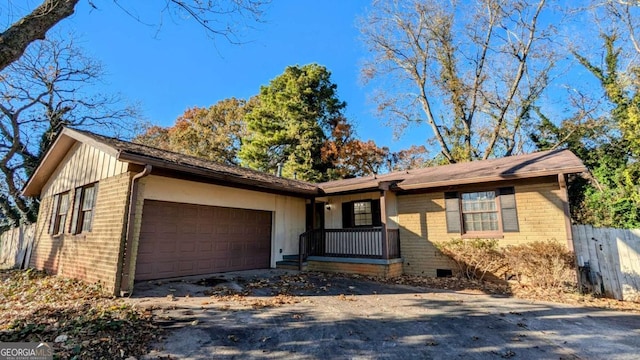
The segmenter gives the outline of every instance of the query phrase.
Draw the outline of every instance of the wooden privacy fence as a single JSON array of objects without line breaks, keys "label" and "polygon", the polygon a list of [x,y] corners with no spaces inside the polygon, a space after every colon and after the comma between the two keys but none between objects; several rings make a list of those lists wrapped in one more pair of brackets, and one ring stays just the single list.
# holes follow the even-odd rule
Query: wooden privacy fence
[{"label": "wooden privacy fence", "polygon": [[6,231],[0,235],[0,269],[15,268],[28,268],[30,257],[32,249],[35,230],[35,224],[31,224],[29,225],[22,225]]},{"label": "wooden privacy fence", "polygon": [[620,300],[631,301],[640,301],[640,229],[630,230],[607,228],[595,228],[589,225],[572,225],[574,249],[580,272],[580,281],[582,286],[589,289],[596,294],[600,294]]}]

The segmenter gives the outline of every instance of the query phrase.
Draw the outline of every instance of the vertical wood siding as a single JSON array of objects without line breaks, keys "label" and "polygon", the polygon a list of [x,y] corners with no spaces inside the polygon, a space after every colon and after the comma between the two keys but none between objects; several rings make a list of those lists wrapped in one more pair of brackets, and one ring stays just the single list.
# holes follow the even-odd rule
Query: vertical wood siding
[{"label": "vertical wood siding", "polygon": [[79,143],[73,146],[43,188],[40,199],[65,191],[124,173],[128,168],[128,164],[118,160],[112,156],[107,154],[92,146]]},{"label": "vertical wood siding", "polygon": [[29,257],[32,249],[35,230],[35,224],[31,224],[27,225],[22,225],[8,230],[1,234],[0,235],[0,269],[17,268],[21,268],[24,264],[28,265]]}]

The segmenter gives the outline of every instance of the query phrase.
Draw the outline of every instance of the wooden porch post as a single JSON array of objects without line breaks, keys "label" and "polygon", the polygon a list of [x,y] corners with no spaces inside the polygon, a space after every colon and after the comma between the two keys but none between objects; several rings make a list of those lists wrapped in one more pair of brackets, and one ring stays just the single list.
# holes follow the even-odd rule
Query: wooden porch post
[{"label": "wooden porch post", "polygon": [[381,190],[380,195],[380,210],[382,233],[381,232],[382,248],[382,255],[383,259],[389,259],[389,248],[387,232],[387,219],[386,200],[387,192],[389,188],[389,184],[384,182],[379,184]]},{"label": "wooden porch post", "polygon": [[310,202],[311,208],[311,215],[310,228],[306,230],[313,230],[315,229],[316,217],[317,216],[316,211],[316,200],[314,196],[312,199],[311,197],[311,204]]},{"label": "wooden porch post", "polygon": [[569,251],[573,252],[574,250],[572,235],[571,217],[570,212],[568,194],[567,186],[564,173],[558,174],[558,179],[560,190],[560,199],[562,200],[564,216],[565,224],[567,239],[567,246]]}]

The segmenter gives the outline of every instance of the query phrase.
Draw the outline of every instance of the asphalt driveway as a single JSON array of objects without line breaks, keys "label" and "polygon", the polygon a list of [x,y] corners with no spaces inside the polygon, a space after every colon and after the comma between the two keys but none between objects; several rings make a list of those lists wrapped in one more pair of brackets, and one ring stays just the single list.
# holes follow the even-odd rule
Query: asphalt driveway
[{"label": "asphalt driveway", "polygon": [[137,284],[135,294],[129,301],[152,312],[157,320],[168,331],[162,343],[155,344],[148,358],[212,359],[425,359],[637,359],[640,355],[640,315],[629,313],[522,300],[471,293],[453,292],[406,286],[382,284],[366,280],[310,273],[265,270],[214,275],[205,279],[197,278],[168,282],[150,282]]}]

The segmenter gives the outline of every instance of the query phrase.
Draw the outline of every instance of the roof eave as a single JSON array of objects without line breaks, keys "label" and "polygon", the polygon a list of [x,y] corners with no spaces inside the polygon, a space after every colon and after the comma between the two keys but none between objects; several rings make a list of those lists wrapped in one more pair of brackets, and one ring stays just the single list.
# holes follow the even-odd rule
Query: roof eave
[{"label": "roof eave", "polygon": [[259,180],[247,178],[231,174],[224,174],[194,166],[178,164],[151,157],[125,151],[121,151],[118,155],[119,160],[131,163],[143,165],[151,165],[155,167],[180,172],[187,173],[227,183],[234,183],[243,185],[258,189],[264,189],[276,191],[304,197],[311,197],[320,195],[318,187],[311,189],[293,188],[289,186],[274,184],[269,184]]},{"label": "roof eave", "polygon": [[424,182],[412,184],[404,184],[400,183],[396,184],[395,188],[401,190],[413,190],[451,186],[458,185],[466,185],[476,183],[484,183],[498,181],[514,180],[541,177],[562,174],[581,173],[587,169],[583,166],[576,166],[560,169],[544,170],[532,172],[528,172],[523,174],[512,174],[496,176],[469,178],[431,182]]},{"label": "roof eave", "polygon": [[51,176],[61,161],[76,142],[83,142],[88,143],[93,146],[110,155],[116,156],[117,150],[103,143],[97,141],[83,134],[68,128],[63,128],[58,134],[56,138],[49,148],[36,168],[23,187],[21,193],[24,196],[36,196],[40,195],[42,188]]}]

